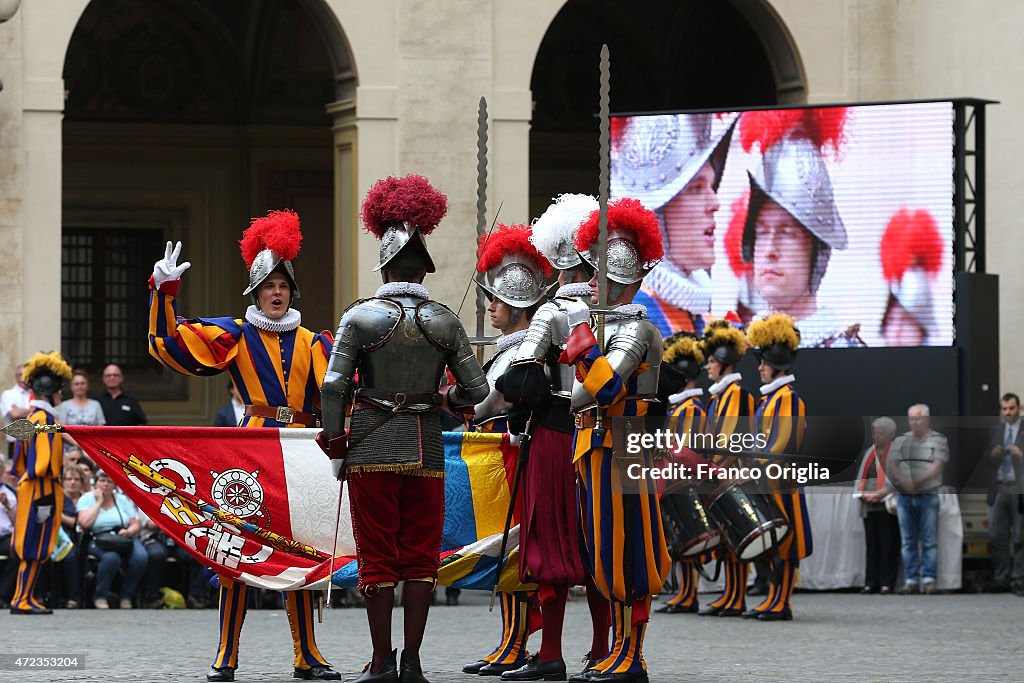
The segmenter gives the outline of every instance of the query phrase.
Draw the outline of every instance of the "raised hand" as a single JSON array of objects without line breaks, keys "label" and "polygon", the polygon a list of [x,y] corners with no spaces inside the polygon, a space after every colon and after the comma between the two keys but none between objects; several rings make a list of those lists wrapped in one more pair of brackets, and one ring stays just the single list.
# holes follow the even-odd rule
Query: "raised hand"
[{"label": "raised hand", "polygon": [[155,262],[153,274],[154,285],[158,290],[164,282],[175,281],[180,279],[182,274],[191,266],[190,262],[184,262],[179,265],[177,261],[181,251],[182,245],[180,241],[175,243],[172,248],[172,244],[169,240],[166,245],[164,258]]}]

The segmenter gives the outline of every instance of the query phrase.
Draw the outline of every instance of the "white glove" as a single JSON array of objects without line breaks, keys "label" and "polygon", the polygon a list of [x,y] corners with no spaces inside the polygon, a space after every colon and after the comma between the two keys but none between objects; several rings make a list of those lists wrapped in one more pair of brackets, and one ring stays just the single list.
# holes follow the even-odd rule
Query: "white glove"
[{"label": "white glove", "polygon": [[172,250],[172,244],[169,240],[166,244],[164,259],[157,261],[154,265],[153,277],[155,289],[159,289],[163,283],[170,281],[175,281],[180,279],[182,274],[191,266],[190,262],[184,262],[178,266],[177,262],[182,246],[180,241],[175,244]]},{"label": "white glove", "polygon": [[562,307],[567,316],[567,320],[570,330],[583,323],[589,323],[590,319],[590,309],[588,305],[582,301],[578,300],[571,300],[562,303]]},{"label": "white glove", "polygon": [[331,459],[331,464],[333,473],[336,479],[340,481],[344,479],[345,465],[345,460],[339,459]]}]

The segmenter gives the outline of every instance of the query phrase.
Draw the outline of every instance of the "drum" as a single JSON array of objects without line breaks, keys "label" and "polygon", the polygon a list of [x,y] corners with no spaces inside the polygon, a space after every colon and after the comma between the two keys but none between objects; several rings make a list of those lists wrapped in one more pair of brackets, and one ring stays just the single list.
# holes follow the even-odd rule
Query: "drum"
[{"label": "drum", "polygon": [[721,535],[719,529],[706,512],[701,497],[693,486],[682,486],[670,489],[661,496],[660,503],[666,540],[671,556],[677,560],[689,559],[715,547],[719,544]]},{"label": "drum", "polygon": [[710,495],[707,506],[711,517],[718,525],[729,546],[741,560],[749,561],[768,553],[780,543],[789,531],[789,526],[783,513],[770,495],[755,491],[755,481],[732,481],[724,484]]}]

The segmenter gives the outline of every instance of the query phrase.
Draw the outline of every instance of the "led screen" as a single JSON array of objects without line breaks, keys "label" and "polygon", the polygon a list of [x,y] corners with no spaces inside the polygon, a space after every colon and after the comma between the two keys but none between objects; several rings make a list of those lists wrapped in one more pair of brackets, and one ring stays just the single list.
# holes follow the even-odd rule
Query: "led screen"
[{"label": "led screen", "polygon": [[633,196],[660,216],[666,256],[647,278],[636,302],[646,304],[650,317],[666,335],[679,330],[700,332],[709,319],[726,317],[742,323],[777,311],[795,318],[805,347],[949,346],[953,343],[952,209],[953,109],[950,102],[937,102],[734,112],[612,117],[611,198]]}]

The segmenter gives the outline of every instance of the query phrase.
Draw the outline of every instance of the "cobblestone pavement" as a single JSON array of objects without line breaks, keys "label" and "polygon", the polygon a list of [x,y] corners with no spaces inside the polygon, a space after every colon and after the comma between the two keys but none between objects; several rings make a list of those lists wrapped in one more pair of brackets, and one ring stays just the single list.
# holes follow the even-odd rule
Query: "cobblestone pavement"
[{"label": "cobblestone pavement", "polygon": [[[701,681],[1024,681],[1024,598],[1004,595],[864,596],[849,594],[798,594],[795,598],[796,621],[785,623],[758,623],[745,620],[656,614],[648,632],[646,656],[652,682]],[[203,681],[215,644],[216,613],[212,610],[132,611],[61,610],[51,617],[0,615],[0,656],[85,654],[85,668],[67,671],[0,670],[0,681]],[[431,613],[423,655],[424,670],[433,683],[465,683],[472,678],[459,672],[462,664],[477,659],[493,646],[499,630],[496,614],[487,613],[485,594],[464,592],[461,607],[437,607]],[[250,610],[242,634],[237,681],[290,681],[292,656],[287,619],[283,611]],[[347,681],[355,679],[369,655],[369,639],[362,609],[333,609],[325,614],[325,624],[318,627],[318,645]],[[564,644],[570,672],[577,670],[579,658],[590,644],[586,600],[578,599],[569,604]],[[401,648],[401,611],[396,609],[395,644]],[[537,633],[529,644],[536,650],[540,641]]]}]

